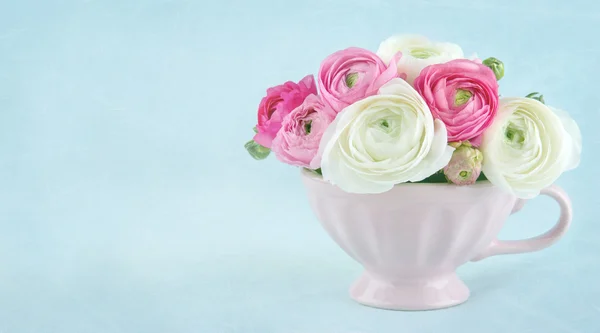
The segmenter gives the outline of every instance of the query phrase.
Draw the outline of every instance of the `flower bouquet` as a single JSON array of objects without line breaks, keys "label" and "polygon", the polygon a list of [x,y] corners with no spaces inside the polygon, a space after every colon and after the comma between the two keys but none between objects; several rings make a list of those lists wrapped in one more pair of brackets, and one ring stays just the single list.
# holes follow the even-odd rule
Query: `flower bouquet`
[{"label": "flower bouquet", "polygon": [[[566,231],[571,219],[570,202],[565,193],[553,184],[563,172],[574,168],[580,163],[581,137],[578,126],[566,112],[546,105],[542,95],[534,93],[521,97],[500,97],[498,81],[504,76],[504,64],[496,58],[465,58],[462,49],[456,44],[431,41],[422,36],[400,35],[383,41],[376,53],[361,48],[353,47],[335,52],[322,61],[316,80],[310,74],[297,83],[289,82],[268,89],[259,106],[254,138],[244,146],[255,159],[264,159],[272,151],[280,161],[303,168],[302,174],[313,210],[332,238],[351,256],[365,266],[365,272],[351,288],[351,296],[362,304],[391,309],[433,309],[459,304],[468,298],[469,291],[453,271],[463,263],[497,254],[535,251],[551,245]],[[541,193],[553,197],[561,205],[561,218],[554,228],[537,238],[517,241],[500,241],[495,238],[507,217],[522,207],[524,202]]]}]

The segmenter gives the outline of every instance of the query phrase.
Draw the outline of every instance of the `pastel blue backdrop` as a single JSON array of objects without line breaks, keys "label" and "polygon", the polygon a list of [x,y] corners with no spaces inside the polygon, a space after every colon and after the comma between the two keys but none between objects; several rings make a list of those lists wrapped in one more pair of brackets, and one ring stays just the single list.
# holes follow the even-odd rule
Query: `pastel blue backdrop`
[{"label": "pastel blue backdrop", "polygon": [[[0,333],[192,332],[209,333],[513,333],[600,333],[600,242],[598,182],[600,108],[598,99],[600,4],[590,1],[470,1],[315,0],[293,1],[98,1],[0,1]],[[358,46],[375,50],[382,39],[399,32],[411,32],[460,44],[467,53],[477,52],[480,57],[495,56],[506,63],[506,76],[501,82],[501,94],[522,96],[536,90],[544,93],[547,103],[568,110],[581,127],[585,146],[581,166],[558,180],[573,199],[575,215],[570,233],[557,245],[539,253],[498,257],[462,267],[459,272],[472,290],[472,300],[458,307],[436,312],[391,312],[363,307],[350,300],[346,290],[361,270],[323,231],[309,209],[298,171],[275,160],[253,161],[242,147],[251,138],[257,105],[267,87],[315,73],[322,58],[343,47]],[[538,198],[509,220],[501,236],[516,239],[535,235],[554,224],[559,208],[548,198]]]}]

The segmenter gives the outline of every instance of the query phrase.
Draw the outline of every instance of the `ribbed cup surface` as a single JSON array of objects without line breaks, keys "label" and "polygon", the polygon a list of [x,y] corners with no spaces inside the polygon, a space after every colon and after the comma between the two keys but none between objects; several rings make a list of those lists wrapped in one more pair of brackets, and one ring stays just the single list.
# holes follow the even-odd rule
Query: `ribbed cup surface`
[{"label": "ribbed cup surface", "polygon": [[459,266],[471,259],[490,244],[497,235],[516,202],[516,198],[486,182],[461,187],[448,184],[402,184],[394,187],[391,191],[380,194],[351,194],[325,182],[317,176],[303,171],[303,179],[312,209],[325,229],[341,248],[378,278],[392,282],[452,272]]}]

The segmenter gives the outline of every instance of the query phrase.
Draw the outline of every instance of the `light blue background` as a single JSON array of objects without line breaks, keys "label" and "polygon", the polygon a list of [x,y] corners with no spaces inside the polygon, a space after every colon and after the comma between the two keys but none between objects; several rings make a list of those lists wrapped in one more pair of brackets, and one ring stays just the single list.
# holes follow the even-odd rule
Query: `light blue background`
[{"label": "light blue background", "polygon": [[[224,333],[509,333],[600,333],[600,241],[597,198],[600,109],[598,99],[600,5],[591,1],[406,1],[378,0],[230,1],[0,1],[0,333],[177,332]],[[349,299],[346,291],[361,269],[330,240],[311,213],[296,169],[270,159],[260,162],[252,160],[242,147],[251,136],[257,106],[267,87],[315,73],[322,58],[341,48],[358,46],[375,50],[382,39],[399,32],[422,33],[434,39],[457,42],[467,52],[504,60],[507,74],[501,82],[501,94],[521,96],[533,91],[543,91],[549,104],[568,110],[580,125],[585,141],[581,167],[558,180],[572,197],[575,213],[572,229],[558,245],[539,253],[499,257],[462,267],[459,272],[474,292],[469,303],[444,311],[412,313],[383,311],[360,306]],[[538,198],[508,222],[501,235],[506,239],[532,236],[553,225],[559,208],[548,198]]]}]

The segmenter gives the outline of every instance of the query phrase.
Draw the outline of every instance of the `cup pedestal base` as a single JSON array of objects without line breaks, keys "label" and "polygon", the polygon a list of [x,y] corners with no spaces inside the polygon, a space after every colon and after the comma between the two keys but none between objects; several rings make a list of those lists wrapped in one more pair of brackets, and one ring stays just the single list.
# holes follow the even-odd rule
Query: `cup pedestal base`
[{"label": "cup pedestal base", "polygon": [[404,280],[395,280],[392,282],[375,277],[366,270],[353,285],[350,290],[350,296],[356,301],[367,306],[392,310],[430,310],[451,307],[465,302],[469,297],[470,292],[466,286],[458,277],[454,272],[448,274],[437,276],[426,276]]}]

